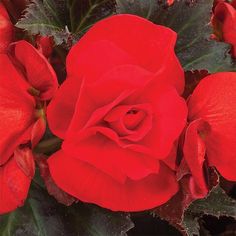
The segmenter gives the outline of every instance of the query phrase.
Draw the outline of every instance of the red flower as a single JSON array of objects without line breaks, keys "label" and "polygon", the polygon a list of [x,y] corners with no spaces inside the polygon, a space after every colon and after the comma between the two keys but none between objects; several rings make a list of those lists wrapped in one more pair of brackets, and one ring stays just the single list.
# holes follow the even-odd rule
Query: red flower
[{"label": "red flower", "polygon": [[0,115],[1,119],[0,126],[0,135],[1,133],[0,145],[0,214],[8,212],[22,205],[27,195],[30,183],[34,173],[34,162],[30,146],[34,147],[37,142],[41,139],[45,129],[45,120],[43,116],[43,112],[46,100],[50,99],[55,92],[57,85],[56,75],[46,60],[34,47],[25,41],[20,41],[10,46],[11,54],[0,54]]},{"label": "red flower", "polygon": [[230,3],[225,2],[221,0],[220,1],[219,0],[214,8],[214,13],[212,19],[212,23],[214,31],[214,34],[217,40],[223,41],[232,45],[232,49],[231,52],[233,57],[236,57],[236,6],[236,1],[233,1]]},{"label": "red flower", "polygon": [[193,191],[199,195],[199,197],[207,195],[208,190],[204,175],[203,164],[205,163],[211,166],[215,166],[222,176],[229,180],[234,181],[236,180],[236,149],[236,92],[236,73],[230,72],[219,73],[213,74],[204,78],[195,89],[188,102],[189,113],[188,117],[190,124],[186,130],[184,148],[184,156],[190,168],[192,175],[192,181]]},{"label": "red flower", "polygon": [[177,94],[176,89],[181,93],[184,85],[184,78],[183,71],[174,53],[176,34],[168,28],[156,25],[140,17],[129,15],[118,15],[106,19],[94,25],[90,31],[71,49],[67,59],[67,67],[68,77],[48,107],[48,117],[49,125],[53,132],[64,140],[62,149],[49,158],[49,165],[52,176],[56,183],[65,191],[83,201],[95,203],[103,207],[114,210],[131,211],[138,211],[150,208],[163,204],[178,191],[178,185],[176,181],[174,172],[164,163],[170,163],[167,157],[180,133],[185,125],[187,112],[185,101]]},{"label": "red flower", "polygon": [[4,53],[6,50],[9,44],[13,41],[14,35],[14,27],[10,20],[7,12],[3,4],[1,2],[0,4],[0,53]]}]

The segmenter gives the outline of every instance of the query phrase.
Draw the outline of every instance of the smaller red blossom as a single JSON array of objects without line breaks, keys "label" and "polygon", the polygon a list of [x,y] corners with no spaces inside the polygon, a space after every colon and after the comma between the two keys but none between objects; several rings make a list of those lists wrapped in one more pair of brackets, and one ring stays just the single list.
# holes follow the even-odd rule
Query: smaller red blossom
[{"label": "smaller red blossom", "polygon": [[188,100],[189,115],[188,116],[189,124],[185,132],[183,150],[184,158],[190,169],[192,176],[190,180],[190,187],[194,196],[198,197],[204,197],[208,192],[208,188],[204,171],[204,166],[211,166],[215,167],[223,177],[231,181],[236,181],[236,135],[236,92],[236,73],[230,72],[222,72],[207,76],[200,82]]},{"label": "smaller red blossom", "polygon": [[6,50],[9,44],[13,41],[14,35],[14,27],[10,20],[10,19],[6,10],[3,4],[1,2],[0,4],[0,53],[2,53],[6,52]]},{"label": "smaller red blossom", "polygon": [[22,205],[27,195],[30,183],[34,173],[34,162],[31,149],[36,145],[43,135],[45,130],[45,121],[44,112],[46,100],[50,100],[57,88],[57,81],[55,73],[45,58],[31,45],[25,41],[20,41],[11,45],[7,54],[0,54],[0,115],[1,119],[0,126],[0,133],[1,135],[0,146],[0,214],[11,211]]}]

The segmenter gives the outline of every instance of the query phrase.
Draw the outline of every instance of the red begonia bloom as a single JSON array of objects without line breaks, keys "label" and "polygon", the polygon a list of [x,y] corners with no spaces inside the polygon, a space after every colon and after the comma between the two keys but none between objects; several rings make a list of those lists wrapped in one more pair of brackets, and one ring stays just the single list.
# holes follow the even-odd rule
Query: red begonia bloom
[{"label": "red begonia bloom", "polygon": [[4,53],[6,50],[9,44],[13,41],[14,35],[14,27],[10,20],[10,19],[6,10],[3,4],[1,2],[0,5],[0,53]]},{"label": "red begonia bloom", "polygon": [[11,45],[8,54],[0,54],[0,115],[1,119],[0,126],[0,133],[1,137],[0,142],[0,214],[6,213],[22,205],[27,195],[30,183],[34,173],[34,164],[33,157],[30,146],[34,146],[40,139],[44,133],[45,127],[45,121],[43,115],[44,103],[53,96],[57,88],[57,82],[55,73],[45,58],[31,45],[25,41],[20,41]]},{"label": "red begonia bloom", "polygon": [[231,52],[233,57],[236,57],[236,1],[231,1],[233,2],[229,3],[223,1],[219,1],[214,8],[214,11],[212,19],[212,23],[214,31],[215,36],[218,40],[223,41],[232,45],[232,49]]},{"label": "red begonia bloom", "polygon": [[222,72],[207,76],[198,85],[189,99],[188,103],[189,113],[188,118],[190,123],[186,130],[185,137],[185,141],[183,150],[185,159],[190,168],[192,175],[193,187],[195,184],[196,188],[194,191],[199,193],[202,197],[206,195],[208,191],[205,180],[203,166],[204,162],[210,166],[216,167],[220,174],[225,178],[232,181],[236,181],[236,134],[236,81],[236,73],[230,72]]},{"label": "red begonia bloom", "polygon": [[89,202],[117,211],[139,211],[155,207],[168,201],[178,190],[178,186],[174,172],[165,161],[173,146],[174,142],[180,134],[186,123],[187,110],[185,102],[179,95],[183,90],[184,84],[184,78],[183,71],[174,52],[176,33],[168,28],[156,25],[142,18],[132,15],[117,15],[96,23],[71,50],[67,59],[67,66],[68,78],[62,85],[57,94],[48,107],[48,119],[51,130],[64,140],[61,150],[49,157],[49,165],[52,177],[59,187],[82,201]]}]

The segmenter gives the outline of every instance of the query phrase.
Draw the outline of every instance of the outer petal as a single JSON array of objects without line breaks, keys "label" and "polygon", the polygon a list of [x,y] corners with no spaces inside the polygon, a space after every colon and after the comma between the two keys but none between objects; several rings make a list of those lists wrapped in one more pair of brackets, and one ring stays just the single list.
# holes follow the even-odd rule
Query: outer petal
[{"label": "outer petal", "polygon": [[31,182],[31,178],[25,175],[23,171],[21,170],[13,157],[9,160],[7,164],[2,167],[0,167],[0,214],[4,214],[14,210],[18,207],[22,206],[27,196],[29,188]]},{"label": "outer petal", "polygon": [[223,73],[218,73],[208,76],[201,81],[194,91],[189,100],[188,106],[189,108],[189,120],[193,120],[201,118],[210,124],[211,132],[206,137],[205,139],[209,164],[216,167],[223,176],[229,180],[236,180],[236,170],[235,172],[236,164],[236,117],[236,73],[230,72],[221,72]]},{"label": "outer petal", "polygon": [[57,78],[55,73],[53,69],[44,56],[38,52],[39,51],[26,41],[22,40],[15,43],[11,45],[11,50],[13,55],[21,64],[25,70],[25,76],[30,85],[36,89],[40,91],[40,98],[43,100],[47,100],[51,99],[58,87]]},{"label": "outer petal", "polygon": [[1,137],[0,142],[0,166],[9,159],[13,153],[15,149],[24,139],[24,135],[31,126],[35,120],[34,114],[35,104],[34,98],[27,93],[28,85],[16,70],[7,56],[2,54],[0,57],[0,97],[0,115],[1,119],[0,126],[0,133]]},{"label": "outer petal", "polygon": [[95,168],[79,160],[66,155],[61,150],[52,156],[48,161],[52,177],[59,187],[70,194],[83,201],[97,204],[103,207],[116,211],[140,211],[153,208],[166,202],[178,191],[178,186],[174,174],[170,169],[163,165],[161,166],[160,173],[156,175],[151,175],[139,181],[133,181],[129,179],[123,184],[115,181],[107,175]]},{"label": "outer petal", "polygon": [[[95,24],[71,50],[67,58],[67,70],[69,77],[88,76],[96,78],[98,77],[95,75],[101,74],[109,69],[114,65],[123,64],[136,64],[154,73],[156,73],[161,70],[167,74],[159,79],[164,82],[175,86],[179,92],[182,92],[184,85],[184,80],[183,71],[174,53],[174,48],[177,34],[170,29],[162,26],[156,25],[145,19],[134,15],[116,15],[103,20]],[[94,50],[90,49],[101,41],[104,41],[104,46],[103,52],[96,55]],[[108,44],[105,41],[109,41],[109,45],[117,46],[110,53]],[[123,56],[128,55],[125,60],[120,57],[121,53]]]}]

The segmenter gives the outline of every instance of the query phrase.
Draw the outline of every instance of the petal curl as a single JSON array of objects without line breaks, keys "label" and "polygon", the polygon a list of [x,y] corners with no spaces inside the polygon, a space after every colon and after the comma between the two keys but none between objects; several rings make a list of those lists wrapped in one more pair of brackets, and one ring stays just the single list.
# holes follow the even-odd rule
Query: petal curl
[{"label": "petal curl", "polygon": [[207,195],[208,191],[208,187],[207,187],[205,178],[204,173],[203,165],[205,161],[206,150],[206,146],[199,133],[203,132],[207,132],[208,126],[203,120],[199,119],[190,123],[187,129],[186,129],[184,145],[183,150],[184,158],[187,163],[193,177],[192,184],[194,186],[196,185],[195,189],[197,190],[193,193],[195,196],[197,191],[198,193],[198,198],[204,197]]}]

